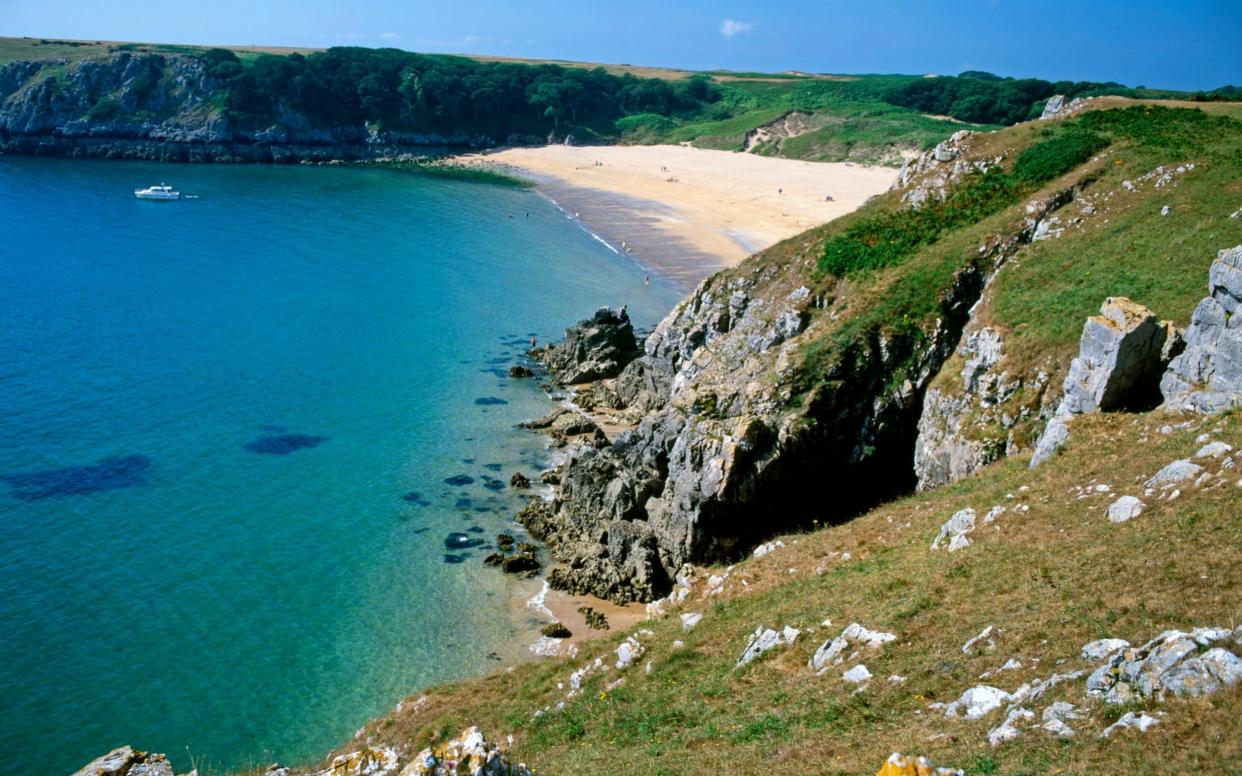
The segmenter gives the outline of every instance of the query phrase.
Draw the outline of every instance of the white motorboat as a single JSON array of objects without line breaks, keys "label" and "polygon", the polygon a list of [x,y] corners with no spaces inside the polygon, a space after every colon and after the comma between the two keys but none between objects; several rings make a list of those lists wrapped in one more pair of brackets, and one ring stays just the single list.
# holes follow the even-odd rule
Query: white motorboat
[{"label": "white motorboat", "polygon": [[137,189],[133,192],[137,198],[151,200],[178,200],[181,196],[180,192],[173,190],[171,186],[163,183],[142,189]]}]

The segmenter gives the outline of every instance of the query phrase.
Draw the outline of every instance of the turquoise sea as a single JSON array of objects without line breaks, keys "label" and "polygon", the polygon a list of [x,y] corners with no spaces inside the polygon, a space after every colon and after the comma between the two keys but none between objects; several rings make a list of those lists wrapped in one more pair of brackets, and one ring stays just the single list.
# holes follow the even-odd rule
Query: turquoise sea
[{"label": "turquoise sea", "polygon": [[[512,584],[480,561],[495,533],[509,526],[519,495],[506,487],[513,470],[536,473],[546,454],[542,440],[513,426],[547,410],[550,402],[534,383],[505,376],[534,334],[543,342],[602,304],[627,304],[637,325],[652,326],[679,295],[607,249],[534,192],[385,171],[321,167],[201,166],[0,157],[0,761],[17,771],[67,773],[118,744],[168,753],[180,772],[194,759],[225,768],[254,763],[313,761],[400,698],[428,684],[490,670],[521,655],[526,632],[508,613]],[[138,202],[130,191],[163,180],[199,198],[175,203]]]}]

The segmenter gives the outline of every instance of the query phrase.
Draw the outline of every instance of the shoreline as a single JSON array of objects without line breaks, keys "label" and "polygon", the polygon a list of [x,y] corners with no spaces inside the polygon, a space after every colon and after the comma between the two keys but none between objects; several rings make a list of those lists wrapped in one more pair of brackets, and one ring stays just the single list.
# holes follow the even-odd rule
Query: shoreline
[{"label": "shoreline", "polygon": [[809,162],[679,146],[546,146],[512,147],[452,157],[461,166],[486,169],[531,180],[537,190],[595,238],[615,252],[687,293],[706,277],[776,243],[855,210],[869,197],[886,191],[898,175],[895,168],[839,163]]}]

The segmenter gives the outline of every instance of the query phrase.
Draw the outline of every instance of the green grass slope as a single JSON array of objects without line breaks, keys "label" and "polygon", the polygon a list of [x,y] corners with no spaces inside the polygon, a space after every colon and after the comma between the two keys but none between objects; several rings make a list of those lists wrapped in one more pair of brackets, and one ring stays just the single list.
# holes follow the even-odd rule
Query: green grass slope
[{"label": "green grass slope", "polygon": [[[697,569],[689,598],[672,615],[586,645],[578,659],[531,662],[483,679],[428,690],[365,727],[370,746],[393,746],[408,756],[473,724],[495,741],[513,735],[513,754],[542,774],[874,773],[893,750],[924,755],[972,774],[1231,773],[1242,754],[1242,686],[1198,699],[1146,699],[1123,707],[1087,697],[1084,676],[1060,683],[1029,707],[1037,714],[1057,700],[1083,708],[1072,738],[1055,738],[1032,725],[1015,741],[992,746],[986,735],[1003,721],[1004,708],[977,720],[948,719],[935,707],[984,682],[1009,691],[1056,674],[1095,668],[1078,653],[1088,641],[1112,636],[1140,644],[1167,630],[1242,624],[1242,457],[1199,459],[1208,474],[1172,498],[1143,494],[1145,481],[1170,462],[1194,456],[1206,437],[1242,449],[1242,416],[1180,416],[1158,411],[1079,417],[1064,451],[1032,473],[1025,454],[1001,460],[958,483],[889,502],[845,524],[825,527],[839,494],[825,493],[823,510],[799,516],[807,531],[781,537],[784,547],[726,568]],[[820,366],[836,361],[855,342],[879,336],[920,336],[938,316],[943,291],[979,254],[978,246],[1021,227],[1029,204],[1072,190],[1075,196],[1059,213],[1062,235],[1023,246],[997,273],[977,313],[1004,324],[1019,359],[1065,367],[1085,320],[1107,295],[1126,294],[1183,324],[1206,291],[1207,268],[1218,249],[1242,242],[1242,219],[1229,217],[1242,206],[1242,124],[1217,112],[1138,106],[1090,112],[1065,121],[1030,123],[972,138],[971,158],[1001,160],[986,172],[968,174],[945,203],[912,216],[893,191],[846,218],[787,241],[745,262],[736,272],[770,269],[786,283],[804,282],[827,301],[804,334],[800,379],[807,395],[819,390]],[[818,676],[806,666],[818,647],[853,622],[896,634],[895,641]],[[973,532],[970,546],[954,553],[929,549],[942,523],[967,506],[980,515],[1003,506],[995,522]],[[580,693],[570,695],[569,676],[633,636],[646,650],[631,668],[591,671]],[[802,629],[798,640],[739,670],[734,667],[756,627]],[[1129,710],[1163,714],[1155,729],[1102,738],[1099,733]],[[1120,525],[1107,520],[1107,507],[1118,495],[1138,495],[1148,506],[1140,516]],[[874,676],[864,689],[844,681],[840,673],[861,661]],[[967,640],[992,625],[992,644],[964,651]],[[703,613],[699,626],[684,632],[677,611]],[[961,370],[955,356],[942,372]],[[1021,666],[996,672],[1012,658]]]}]

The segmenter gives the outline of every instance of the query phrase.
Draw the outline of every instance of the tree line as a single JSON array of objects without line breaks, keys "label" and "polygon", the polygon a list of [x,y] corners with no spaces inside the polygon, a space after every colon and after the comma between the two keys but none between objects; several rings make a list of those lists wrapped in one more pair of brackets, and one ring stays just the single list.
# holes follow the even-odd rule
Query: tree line
[{"label": "tree line", "polygon": [[1052,82],[1028,78],[1021,79],[1007,78],[983,71],[966,71],[957,76],[920,78],[891,88],[883,96],[884,101],[930,114],[945,115],[964,121],[983,124],[1009,125],[1038,117],[1047,99],[1055,94],[1064,95],[1067,100],[1082,96],[1111,95],[1140,98],[1172,98],[1206,100],[1236,99],[1236,87],[1227,86],[1208,92],[1187,93],[1133,88],[1115,82],[1065,81]]},{"label": "tree line", "polygon": [[225,110],[241,123],[275,122],[290,110],[303,114],[316,126],[370,123],[389,129],[424,132],[543,133],[575,127],[609,133],[617,118],[646,112],[669,116],[690,114],[720,99],[720,88],[706,75],[674,81],[610,73],[604,69],[478,61],[462,57],[418,54],[392,49],[340,47],[305,55],[260,55],[247,67],[229,50],[213,49],[200,54],[212,76],[222,81],[226,89]]}]

